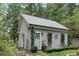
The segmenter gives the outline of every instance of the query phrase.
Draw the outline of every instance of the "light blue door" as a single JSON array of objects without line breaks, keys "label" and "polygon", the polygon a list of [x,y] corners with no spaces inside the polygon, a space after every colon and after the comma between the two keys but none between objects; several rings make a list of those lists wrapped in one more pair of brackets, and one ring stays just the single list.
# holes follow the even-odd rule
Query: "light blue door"
[{"label": "light blue door", "polygon": [[35,34],[34,43],[36,47],[37,45],[38,50],[41,50],[42,43],[41,38],[41,33],[40,32],[36,32]]}]

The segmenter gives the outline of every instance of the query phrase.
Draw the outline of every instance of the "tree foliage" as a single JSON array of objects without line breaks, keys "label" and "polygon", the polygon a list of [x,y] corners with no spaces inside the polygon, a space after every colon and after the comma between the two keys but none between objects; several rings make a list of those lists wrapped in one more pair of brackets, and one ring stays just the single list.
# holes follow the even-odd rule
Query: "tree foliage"
[{"label": "tree foliage", "polygon": [[15,40],[14,41],[15,43],[18,35],[18,32],[17,34],[19,20],[20,18],[19,19],[20,13],[20,7],[21,9],[20,4],[8,4],[8,6],[6,18],[6,22],[7,28],[9,31],[11,39]]},{"label": "tree foliage", "polygon": [[[4,56],[4,55],[7,56],[7,55],[15,55],[16,47],[14,46],[15,44],[12,43],[8,35],[8,33],[6,32],[7,29],[6,28],[5,24],[6,22],[5,22],[5,9],[3,4],[0,4],[0,56]],[[12,46],[13,45],[13,46]]]}]

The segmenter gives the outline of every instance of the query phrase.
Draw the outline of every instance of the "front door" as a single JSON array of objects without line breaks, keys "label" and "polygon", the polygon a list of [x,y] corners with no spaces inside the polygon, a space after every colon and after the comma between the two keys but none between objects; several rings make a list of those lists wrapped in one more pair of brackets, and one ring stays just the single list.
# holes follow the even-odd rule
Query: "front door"
[{"label": "front door", "polygon": [[35,32],[34,43],[35,46],[37,46],[38,50],[41,50],[42,43],[41,36],[41,32]]}]

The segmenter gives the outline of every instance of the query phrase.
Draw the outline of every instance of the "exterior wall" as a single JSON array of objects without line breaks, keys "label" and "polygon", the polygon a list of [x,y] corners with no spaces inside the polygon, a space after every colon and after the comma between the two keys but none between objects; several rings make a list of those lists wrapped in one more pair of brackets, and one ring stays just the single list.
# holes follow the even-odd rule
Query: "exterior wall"
[{"label": "exterior wall", "polygon": [[[50,48],[61,48],[61,32],[52,32],[52,47]],[[58,35],[58,38],[56,40],[55,35]]]},{"label": "exterior wall", "polygon": [[[38,30],[35,31],[39,31],[44,33],[43,36],[43,41],[44,39],[47,46],[48,46],[47,34],[50,32],[52,32],[52,43],[51,48],[62,48],[67,47],[68,35],[68,31],[66,30],[57,29],[53,28],[49,28],[37,26],[34,26],[34,28]],[[62,46],[61,41],[61,34],[64,34],[64,46]],[[58,39],[54,39],[56,38],[54,36],[57,34],[58,35]]]},{"label": "exterior wall", "polygon": [[[47,35],[50,31],[52,34],[52,41],[51,48],[63,48],[61,44],[61,33],[63,32],[56,32],[52,31],[40,30],[36,30],[35,28],[35,32],[36,31],[43,33],[41,40],[42,39],[45,43],[47,47],[48,45],[48,40]],[[65,46],[63,47],[67,46],[67,33],[64,33],[65,37],[64,39],[66,40],[64,40],[65,44],[64,42]],[[55,35],[58,35],[58,38],[56,39],[55,40]]]},{"label": "exterior wall", "polygon": [[[28,29],[28,25],[26,21],[24,20],[22,20],[22,22],[19,34],[19,38],[18,43],[19,47],[23,47],[26,49],[30,49],[31,45],[30,47],[31,44],[30,37],[30,31]],[[24,47],[23,45],[22,42],[23,42],[22,38],[23,40],[22,35],[23,33],[24,35]]]},{"label": "exterior wall", "polygon": [[[67,31],[63,30],[58,31],[58,28],[57,31],[54,31],[52,29],[51,30],[49,30],[50,28],[44,28],[44,27],[41,28],[38,26],[38,27],[36,27],[34,26],[34,28],[35,28],[34,31],[38,31],[44,34],[41,36],[42,37],[42,39],[45,42],[46,46],[48,46],[48,37],[47,36],[50,31],[52,33],[52,45],[51,45],[51,48],[62,48],[62,46],[61,46],[61,33],[64,33],[65,36],[65,44],[67,46],[67,39],[69,39],[67,38]],[[24,47],[25,49],[29,49],[30,50],[31,49],[31,32],[30,32],[30,29],[28,29],[28,23],[25,20],[23,20],[21,25],[20,32],[19,32],[19,40],[18,40],[18,43],[20,47],[23,47],[23,45],[22,45],[22,36],[21,35],[23,33],[25,34],[25,38],[24,38]],[[57,39],[55,39],[55,35],[57,34],[58,35],[58,38]],[[38,28],[37,30],[36,28]],[[41,31],[40,29],[42,29]],[[45,31],[44,29],[46,29]],[[38,27],[39,27],[39,28]],[[56,30],[56,29],[55,29]]]}]

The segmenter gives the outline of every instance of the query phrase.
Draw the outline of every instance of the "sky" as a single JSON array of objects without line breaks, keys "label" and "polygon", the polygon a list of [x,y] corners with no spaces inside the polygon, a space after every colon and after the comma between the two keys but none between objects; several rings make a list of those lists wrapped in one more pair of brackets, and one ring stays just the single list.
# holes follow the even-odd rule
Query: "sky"
[{"label": "sky", "polygon": [[0,0],[0,3],[79,3],[79,0]]}]

